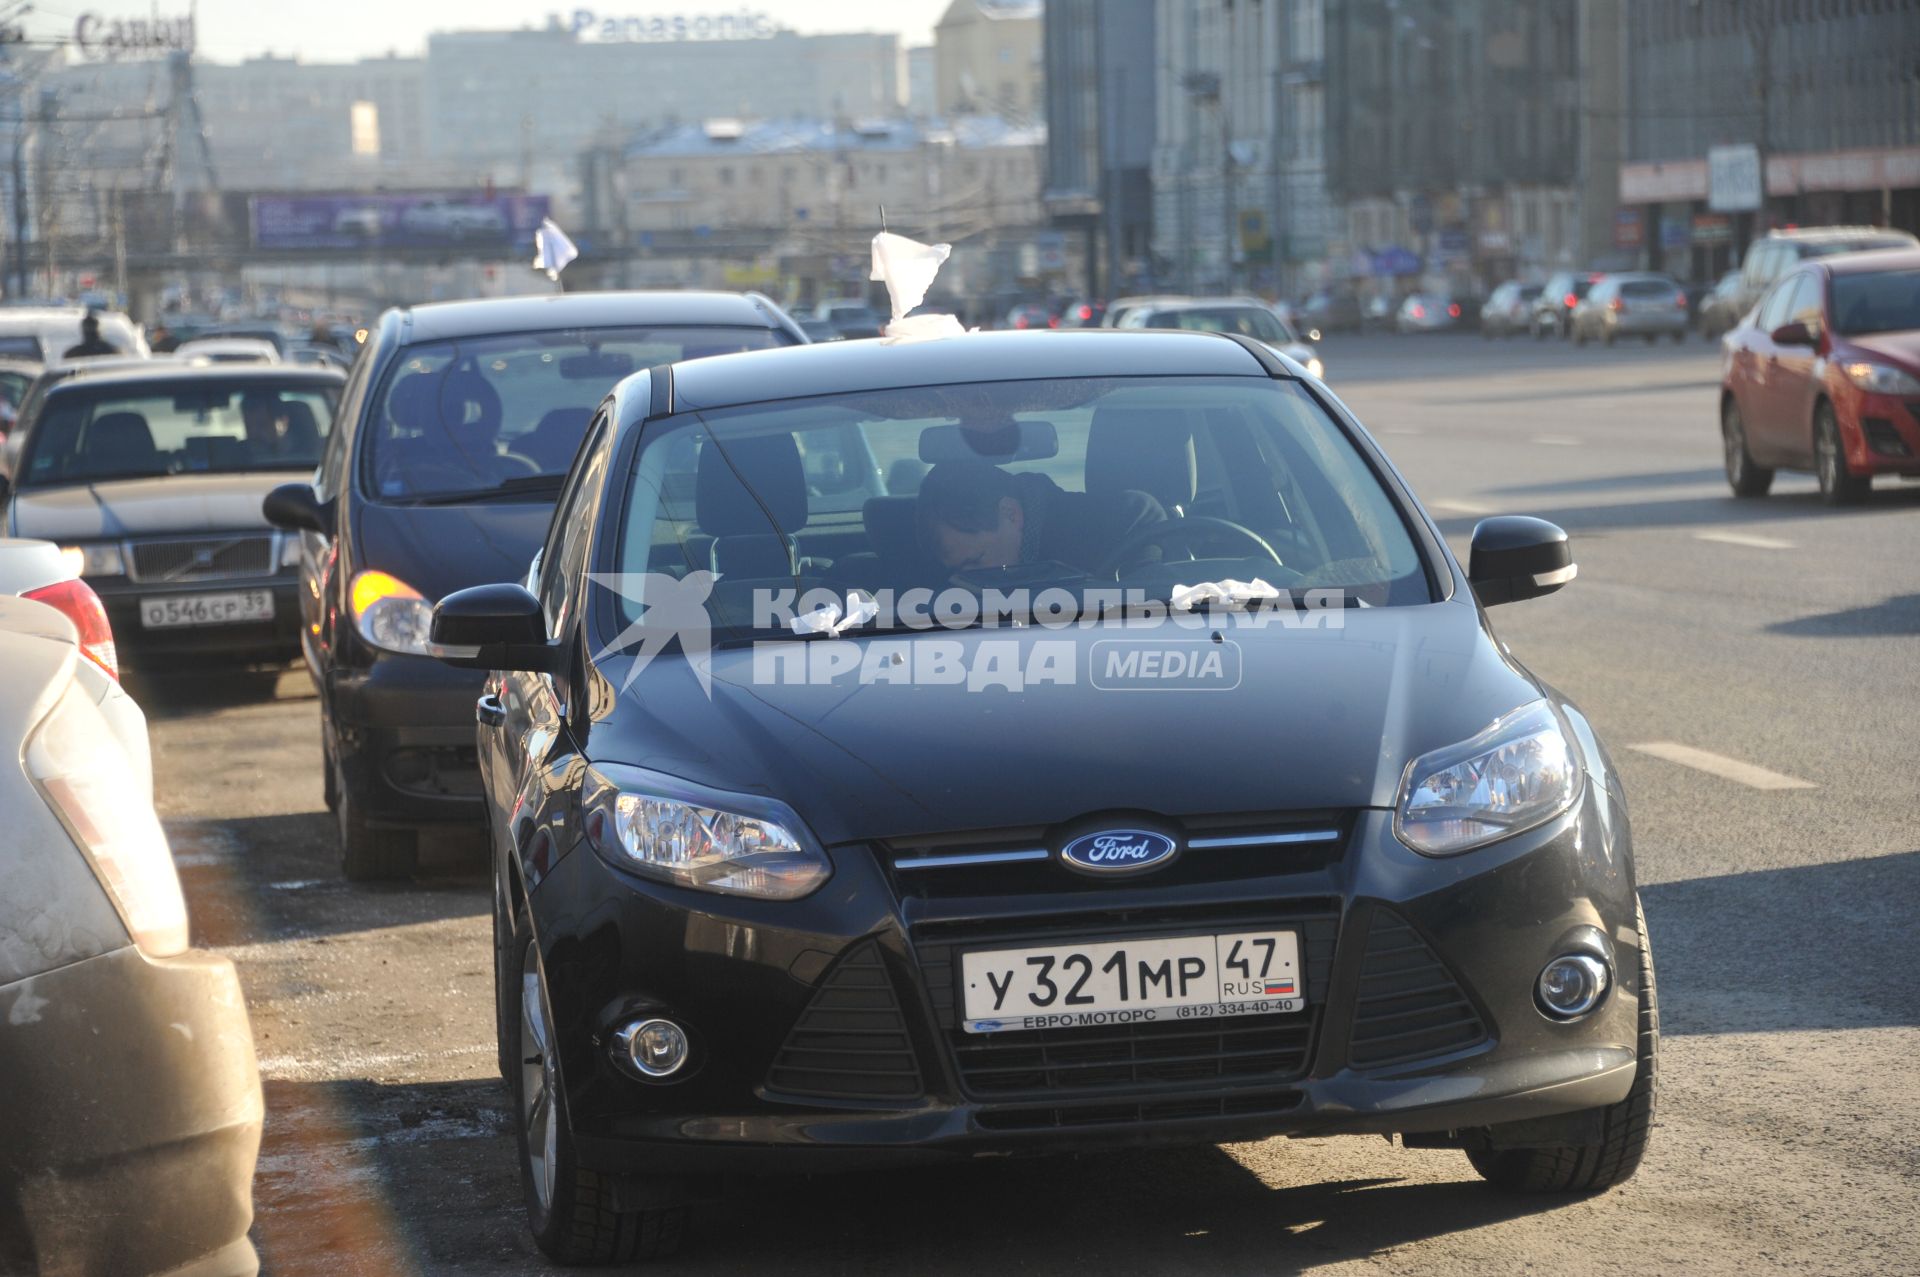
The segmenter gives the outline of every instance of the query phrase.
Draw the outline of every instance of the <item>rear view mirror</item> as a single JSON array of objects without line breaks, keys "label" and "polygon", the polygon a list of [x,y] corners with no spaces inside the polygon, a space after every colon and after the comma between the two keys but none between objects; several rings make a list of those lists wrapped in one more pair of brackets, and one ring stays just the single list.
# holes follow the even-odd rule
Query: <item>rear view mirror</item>
[{"label": "rear view mirror", "polygon": [[565,357],[558,362],[561,377],[568,380],[587,380],[608,382],[620,380],[635,370],[634,360],[628,355],[597,351],[589,353]]},{"label": "rear view mirror", "polygon": [[1793,321],[1781,325],[1772,330],[1770,338],[1777,346],[1812,346],[1816,344],[1813,333],[1806,323],[1799,321]]},{"label": "rear view mirror", "polygon": [[1468,578],[1483,607],[1551,594],[1575,578],[1577,571],[1566,533],[1554,524],[1535,518],[1520,516],[1497,516],[1480,521],[1472,535]]},{"label": "rear view mirror", "polygon": [[965,429],[958,425],[942,425],[929,427],[922,431],[919,440],[919,459],[931,465],[944,462],[985,460],[1000,463],[1047,459],[1059,455],[1058,433],[1049,421],[1028,422],[1012,421],[1003,427],[987,430]]},{"label": "rear view mirror", "polygon": [[555,650],[548,642],[544,614],[539,600],[520,584],[488,584],[450,593],[433,608],[429,638],[442,662],[464,669],[551,671]]},{"label": "rear view mirror", "polygon": [[270,524],[281,529],[298,531],[303,530],[325,534],[331,531],[333,507],[331,502],[320,503],[313,488],[308,483],[290,483],[276,487],[267,494],[262,503],[262,513]]}]

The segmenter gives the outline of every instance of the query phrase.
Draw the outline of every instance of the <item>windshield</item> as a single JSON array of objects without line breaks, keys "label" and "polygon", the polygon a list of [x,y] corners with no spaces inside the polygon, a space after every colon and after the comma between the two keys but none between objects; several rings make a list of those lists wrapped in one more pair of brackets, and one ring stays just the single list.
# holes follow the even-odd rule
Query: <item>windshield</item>
[{"label": "windshield", "polygon": [[635,463],[622,522],[619,572],[684,577],[701,569],[718,575],[708,607],[719,639],[783,632],[782,621],[754,608],[779,590],[881,593],[955,588],[979,598],[989,591],[1065,589],[1077,599],[1118,586],[1164,604],[1177,584],[1260,579],[1281,590],[1331,589],[1373,606],[1431,601],[1422,557],[1387,492],[1339,426],[1297,384],[1263,379],[1182,377],[1049,380],[948,386],[806,399],[684,415],[650,430]]},{"label": "windshield", "polygon": [[510,489],[551,490],[568,468],[595,408],[618,381],[635,371],[664,363],[787,344],[786,334],[769,328],[718,327],[616,328],[520,333],[417,345],[406,350],[379,388],[364,434],[362,473],[369,492],[391,500],[441,499]]},{"label": "windshield", "polygon": [[312,470],[317,464],[338,403],[339,381],[226,381],[199,379],[171,384],[146,382],[87,387],[48,397],[44,411],[30,429],[20,480],[23,485],[46,485],[177,474]]},{"label": "windshield", "polygon": [[1279,316],[1263,307],[1248,306],[1186,308],[1158,314],[1153,326],[1242,334],[1270,344],[1296,343],[1299,339]]},{"label": "windshield", "polygon": [[1839,274],[1832,279],[1832,312],[1835,330],[1843,335],[1854,336],[1897,331],[1920,330],[1920,269],[1859,274]]}]

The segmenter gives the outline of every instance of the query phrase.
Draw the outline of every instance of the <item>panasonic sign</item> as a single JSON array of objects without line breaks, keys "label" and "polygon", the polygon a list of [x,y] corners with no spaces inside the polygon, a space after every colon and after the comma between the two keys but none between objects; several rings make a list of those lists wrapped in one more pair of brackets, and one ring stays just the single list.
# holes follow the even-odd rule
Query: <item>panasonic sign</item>
[{"label": "panasonic sign", "polygon": [[577,40],[597,42],[657,42],[765,39],[773,37],[779,29],[769,15],[744,9],[734,12],[706,15],[608,16],[580,7],[567,16],[552,14],[549,19],[549,27],[570,30]]}]

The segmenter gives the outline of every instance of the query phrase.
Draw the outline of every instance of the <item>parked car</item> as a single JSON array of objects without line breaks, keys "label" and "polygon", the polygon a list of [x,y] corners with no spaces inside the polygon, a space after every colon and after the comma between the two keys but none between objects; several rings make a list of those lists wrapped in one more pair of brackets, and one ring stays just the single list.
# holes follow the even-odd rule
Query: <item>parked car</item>
[{"label": "parked car", "polygon": [[1007,313],[1001,327],[1014,330],[1043,329],[1057,326],[1051,309],[1045,303],[1023,303],[1013,306]]},{"label": "parked car", "polygon": [[1739,322],[1742,313],[1735,310],[1740,293],[1741,271],[1734,270],[1725,273],[1711,290],[1704,295],[1694,310],[1694,326],[1706,340],[1717,342],[1721,336]]},{"label": "parked car", "polygon": [[1107,305],[1102,301],[1085,298],[1073,300],[1067,304],[1060,314],[1058,326],[1064,328],[1101,327]]},{"label": "parked car", "polygon": [[1736,316],[1747,314],[1773,282],[1804,260],[1854,252],[1920,247],[1920,239],[1905,231],[1869,226],[1824,226],[1771,231],[1750,243],[1742,260],[1741,280],[1734,308]]},{"label": "parked car", "polygon": [[1396,314],[1395,321],[1397,331],[1403,334],[1446,331],[1458,326],[1464,311],[1463,305],[1446,294],[1434,293],[1412,293],[1403,300]]},{"label": "parked car", "polygon": [[471,239],[503,239],[511,229],[503,211],[494,204],[435,197],[421,200],[402,209],[398,217],[398,228],[407,234],[459,242]]},{"label": "parked car", "polygon": [[1766,495],[1777,469],[1813,470],[1828,505],[1864,502],[1876,474],[1920,477],[1920,419],[1913,407],[1920,399],[1920,249],[1823,256],[1809,259],[1776,282],[1759,303],[1723,340],[1725,357],[1720,411],[1726,469],[1732,490],[1741,498]]},{"label": "parked car", "polygon": [[1311,295],[1301,309],[1300,317],[1303,328],[1327,333],[1360,331],[1363,324],[1362,304],[1357,294],[1350,289],[1322,289]]},{"label": "parked car", "polygon": [[[227,958],[189,949],[188,914],[145,770],[145,729],[137,708],[82,655],[69,621],[41,602],[0,596],[0,750],[9,761],[0,776],[0,1022],[6,1026],[0,1061],[0,1220],[0,1260],[29,1272],[243,1275],[258,1271],[248,1233],[263,1106],[248,1017],[234,965]],[[138,729],[138,754],[126,748],[125,733]],[[119,719],[102,712],[101,684]]]},{"label": "parked car", "polygon": [[250,337],[203,336],[181,342],[175,348],[175,353],[185,358],[199,358],[222,363],[280,363],[281,357],[280,350],[272,343],[263,339]]},{"label": "parked car", "polygon": [[1313,376],[1325,378],[1325,366],[1315,347],[1304,339],[1280,316],[1258,299],[1224,298],[1192,298],[1133,307],[1121,325],[1125,328],[1163,328],[1213,332],[1236,333],[1255,339],[1295,360]]},{"label": "parked car", "polygon": [[1100,326],[1110,328],[1123,326],[1125,318],[1134,309],[1142,306],[1190,300],[1185,294],[1160,294],[1123,297],[1110,303],[1102,317]]},{"label": "parked car", "polygon": [[877,337],[888,319],[876,310],[865,297],[825,299],[814,307],[813,318],[829,324],[840,338],[853,339]]},{"label": "parked car", "polygon": [[111,311],[90,311],[82,307],[0,306],[0,355],[26,359],[43,364],[63,363],[66,351],[81,342],[81,322],[91,313],[97,319],[101,338],[126,355],[143,356],[151,353],[141,328],[124,314]]},{"label": "parked car", "polygon": [[[442,598],[429,632],[451,663],[490,670],[476,729],[495,867],[496,1019],[532,1233],[561,1261],[660,1254],[681,1239],[685,1203],[724,1175],[1307,1134],[1398,1132],[1409,1146],[1463,1148],[1479,1174],[1513,1192],[1592,1193],[1632,1175],[1650,1138],[1658,1013],[1620,783],[1585,718],[1502,647],[1481,608],[1554,591],[1576,574],[1565,533],[1533,518],[1482,521],[1465,571],[1370,438],[1334,399],[1260,342],[1234,333],[979,333],[896,346],[843,343],[659,367],[621,382],[597,415],[534,571]],[[1182,583],[1341,590],[1337,627],[1237,626],[1222,601],[1178,651],[1222,652],[1205,691],[1168,692],[1156,627]],[[934,460],[917,496],[869,499],[857,520],[819,512],[800,467],[816,446],[822,400],[875,451]],[[779,549],[738,574],[699,579],[710,535]],[[951,591],[924,613],[878,601],[907,583]],[[824,616],[778,607],[815,589],[847,602]],[[1135,615],[1093,614],[1106,595],[1137,597]]]},{"label": "parked car", "polygon": [[1684,342],[1690,322],[1684,289],[1668,275],[1645,272],[1624,272],[1603,275],[1577,304],[1571,316],[1572,339],[1577,345],[1595,339],[1611,346],[1620,336],[1641,336],[1649,345],[1666,335],[1677,343]]},{"label": "parked car", "polygon": [[1504,337],[1528,331],[1533,305],[1542,292],[1542,285],[1512,280],[1499,284],[1480,309],[1480,329],[1485,338]]},{"label": "parked car", "polygon": [[1529,322],[1530,331],[1537,340],[1550,336],[1571,337],[1571,314],[1601,274],[1597,272],[1562,271],[1551,275],[1535,299]]},{"label": "parked car", "polygon": [[280,663],[292,658],[299,646],[293,539],[276,534],[261,514],[260,501],[271,488],[317,465],[344,382],[338,371],[254,365],[193,365],[165,362],[143,368],[77,375],[50,385],[21,424],[22,443],[11,481],[5,533],[54,541],[80,556],[82,574],[107,607],[121,664],[154,668],[210,657],[237,663]]},{"label": "parked car", "polygon": [[430,654],[426,623],[434,599],[471,584],[526,575],[594,408],[614,383],[638,368],[719,353],[806,342],[787,314],[758,294],[686,293],[590,293],[425,305],[388,311],[377,323],[357,364],[339,424],[341,435],[311,482],[288,483],[267,496],[266,517],[296,538],[302,652],[319,694],[326,800],[340,824],[344,873],[354,879],[402,876],[413,870],[421,830],[479,828],[482,806],[472,740],[473,704],[482,679],[441,666]]}]

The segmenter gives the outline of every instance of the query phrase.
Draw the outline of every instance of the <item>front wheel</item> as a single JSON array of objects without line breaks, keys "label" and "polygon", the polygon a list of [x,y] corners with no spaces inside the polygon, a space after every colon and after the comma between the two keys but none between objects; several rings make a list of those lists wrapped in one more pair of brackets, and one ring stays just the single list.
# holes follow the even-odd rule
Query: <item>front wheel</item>
[{"label": "front wheel", "polygon": [[418,857],[418,834],[412,829],[384,828],[370,824],[362,809],[362,805],[336,761],[335,808],[341,839],[343,876],[350,881],[374,881],[407,878],[415,871]]},{"label": "front wheel", "polygon": [[542,1253],[563,1264],[610,1264],[665,1258],[681,1244],[689,1211],[684,1205],[629,1211],[615,1209],[615,1186],[605,1175],[579,1167],[568,1122],[560,1060],[542,961],[525,904],[515,914],[508,969],[517,976],[510,1006],[502,1017],[508,1038],[509,1080],[530,1230]]},{"label": "front wheel", "polygon": [[1640,1000],[1637,1023],[1637,1069],[1629,1093],[1622,1101],[1601,1109],[1601,1138],[1592,1144],[1528,1149],[1469,1150],[1467,1156],[1477,1172],[1499,1189],[1524,1193],[1596,1193],[1632,1177],[1641,1162],[1649,1142],[1654,1111],[1659,1029],[1655,977],[1643,912],[1636,901]]},{"label": "front wheel", "polygon": [[1863,502],[1870,492],[1871,476],[1855,476],[1849,471],[1833,408],[1830,403],[1823,401],[1816,407],[1814,422],[1817,477],[1823,501],[1830,506],[1854,505]]}]

